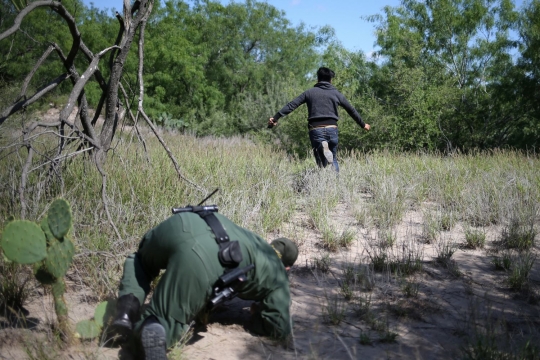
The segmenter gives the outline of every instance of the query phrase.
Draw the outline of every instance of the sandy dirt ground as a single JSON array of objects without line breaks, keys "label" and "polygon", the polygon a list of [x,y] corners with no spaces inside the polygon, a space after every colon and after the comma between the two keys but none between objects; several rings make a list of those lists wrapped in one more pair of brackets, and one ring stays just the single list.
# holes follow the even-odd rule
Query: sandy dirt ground
[{"label": "sandy dirt ground", "polygon": [[[300,256],[290,275],[292,299],[291,309],[294,325],[292,338],[285,343],[252,335],[247,327],[251,302],[235,299],[215,311],[206,327],[196,326],[192,336],[182,350],[170,354],[185,359],[460,359],[465,345],[477,334],[498,333],[497,341],[518,341],[519,335],[539,336],[540,330],[540,310],[538,292],[540,285],[540,265],[536,260],[532,273],[529,291],[511,291],[505,282],[506,272],[494,270],[491,251],[502,230],[495,225],[487,230],[487,248],[474,250],[457,247],[451,265],[436,262],[437,245],[444,241],[452,241],[458,245],[464,241],[463,228],[458,224],[450,231],[443,231],[434,244],[427,244],[423,238],[422,211],[411,209],[396,229],[397,239],[393,249],[415,246],[422,258],[422,270],[407,277],[398,277],[388,270],[368,273],[374,288],[370,291],[363,289],[358,278],[352,286],[355,291],[353,299],[345,300],[342,289],[346,269],[354,269],[358,274],[363,269],[370,269],[370,258],[377,247],[377,231],[363,228],[349,215],[345,205],[339,205],[333,217],[336,226],[354,230],[355,238],[351,247],[328,253],[321,245],[321,235],[310,227],[306,214],[299,213],[285,226],[294,226],[299,236]],[[24,359],[41,357],[29,357],[25,350],[48,352],[54,319],[50,296],[38,289],[27,307],[26,326],[16,323],[5,317],[0,317],[0,359]],[[56,350],[51,358],[80,359],[137,359],[131,350],[94,341],[83,343],[66,351]],[[85,295],[90,291],[71,283],[67,295],[73,322],[92,318],[96,302]],[[408,282],[415,290],[412,295],[403,290]],[[328,268],[320,266],[324,257]]]}]

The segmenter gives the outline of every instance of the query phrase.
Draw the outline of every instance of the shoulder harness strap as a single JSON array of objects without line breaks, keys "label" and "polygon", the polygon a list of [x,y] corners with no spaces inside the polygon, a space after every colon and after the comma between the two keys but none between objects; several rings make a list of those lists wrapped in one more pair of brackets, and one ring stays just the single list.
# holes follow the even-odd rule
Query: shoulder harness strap
[{"label": "shoulder harness strap", "polygon": [[173,214],[184,212],[192,212],[198,214],[207,224],[211,229],[219,246],[218,258],[223,267],[235,268],[242,262],[243,258],[241,248],[238,241],[231,241],[226,231],[221,223],[214,213],[217,212],[217,206],[212,205],[210,206],[190,206],[183,208],[173,208],[172,210]]}]

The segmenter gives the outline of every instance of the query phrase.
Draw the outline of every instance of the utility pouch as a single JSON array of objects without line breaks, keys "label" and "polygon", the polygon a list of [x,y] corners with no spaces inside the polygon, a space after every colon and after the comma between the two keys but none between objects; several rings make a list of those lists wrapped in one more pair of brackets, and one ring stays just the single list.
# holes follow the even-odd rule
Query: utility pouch
[{"label": "utility pouch", "polygon": [[220,249],[218,253],[218,257],[221,264],[225,267],[237,267],[243,259],[240,245],[238,241],[230,241],[229,237],[222,225],[215,215],[213,211],[202,211],[197,213],[207,223],[214,233]]},{"label": "utility pouch", "polygon": [[220,249],[218,253],[218,257],[220,262],[223,266],[229,267],[233,266],[234,267],[238,266],[243,259],[240,245],[238,241],[231,241],[219,244]]}]

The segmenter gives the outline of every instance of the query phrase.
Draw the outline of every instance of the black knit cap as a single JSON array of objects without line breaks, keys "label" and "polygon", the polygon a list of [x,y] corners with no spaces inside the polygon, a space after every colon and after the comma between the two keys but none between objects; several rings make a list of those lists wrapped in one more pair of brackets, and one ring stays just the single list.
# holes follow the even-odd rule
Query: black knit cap
[{"label": "black knit cap", "polygon": [[293,266],[298,257],[298,248],[295,243],[290,240],[286,238],[277,238],[271,242],[272,247],[281,255],[281,259],[285,267]]}]

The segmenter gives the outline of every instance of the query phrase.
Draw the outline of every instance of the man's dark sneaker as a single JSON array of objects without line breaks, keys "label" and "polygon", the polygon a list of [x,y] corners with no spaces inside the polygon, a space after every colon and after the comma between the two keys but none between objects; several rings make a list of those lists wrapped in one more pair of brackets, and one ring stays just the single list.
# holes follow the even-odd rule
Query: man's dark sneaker
[{"label": "man's dark sneaker", "polygon": [[323,153],[325,157],[329,164],[332,164],[333,162],[333,155],[329,148],[328,142],[326,141],[322,141]]},{"label": "man's dark sneaker", "polygon": [[150,316],[143,322],[141,333],[141,343],[144,350],[144,360],[167,360],[166,349],[166,336],[164,327],[159,322],[155,316]]},{"label": "man's dark sneaker", "polygon": [[138,319],[140,306],[139,300],[132,294],[124,295],[117,299],[116,314],[111,325],[111,329],[113,333],[119,336],[118,340],[121,342],[126,341],[128,337],[132,334],[133,326]]}]

